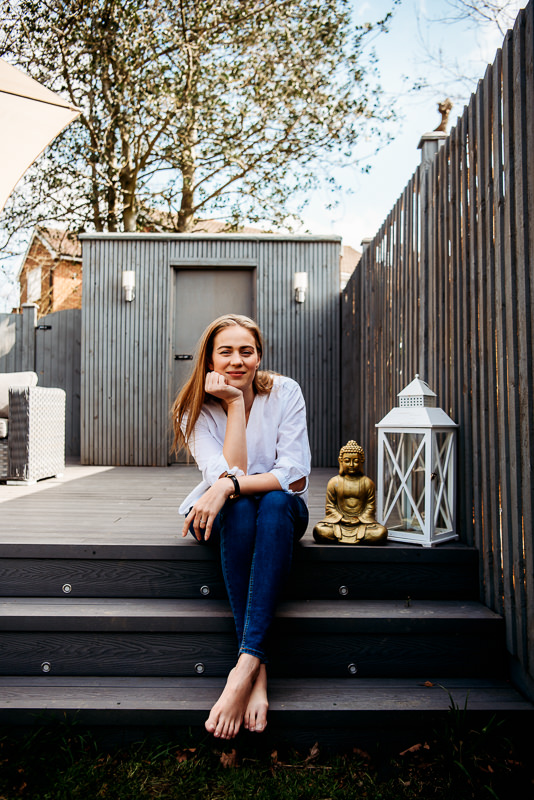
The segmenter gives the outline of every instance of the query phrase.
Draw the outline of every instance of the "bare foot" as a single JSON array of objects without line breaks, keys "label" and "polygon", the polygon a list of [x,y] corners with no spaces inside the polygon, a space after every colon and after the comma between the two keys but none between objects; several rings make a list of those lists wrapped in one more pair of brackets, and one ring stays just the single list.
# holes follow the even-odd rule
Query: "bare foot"
[{"label": "bare foot", "polygon": [[260,663],[259,659],[248,654],[241,654],[236,665],[229,674],[226,685],[220,697],[213,707],[205,724],[206,730],[217,738],[230,739],[237,735],[244,717],[251,694],[260,670]]},{"label": "bare foot", "polygon": [[244,720],[244,724],[245,728],[252,732],[262,732],[266,729],[267,721],[268,702],[267,697],[267,673],[265,664],[261,664],[259,672],[251,693],[245,713]]}]

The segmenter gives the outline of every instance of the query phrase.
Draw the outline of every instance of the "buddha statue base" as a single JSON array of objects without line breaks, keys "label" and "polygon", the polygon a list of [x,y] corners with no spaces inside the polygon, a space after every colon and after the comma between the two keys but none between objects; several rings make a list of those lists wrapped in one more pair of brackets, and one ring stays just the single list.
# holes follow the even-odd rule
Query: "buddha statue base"
[{"label": "buddha statue base", "polygon": [[313,530],[313,534],[314,540],[318,543],[332,543],[356,545],[382,545],[387,543],[387,529],[377,523],[368,525],[330,525],[323,522],[316,525]]}]

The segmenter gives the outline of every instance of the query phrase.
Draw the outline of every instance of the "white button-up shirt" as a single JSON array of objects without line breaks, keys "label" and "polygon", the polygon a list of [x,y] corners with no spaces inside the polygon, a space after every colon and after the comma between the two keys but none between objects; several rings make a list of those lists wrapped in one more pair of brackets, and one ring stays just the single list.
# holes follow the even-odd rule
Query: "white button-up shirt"
[{"label": "white button-up shirt", "polygon": [[[311,467],[311,458],[306,421],[306,409],[300,386],[292,379],[282,376],[274,376],[272,391],[268,394],[255,396],[251,409],[246,430],[248,462],[247,474],[273,473],[283,490],[291,493],[289,485],[305,476],[307,486],[298,493],[307,503],[308,478]],[[180,505],[179,513],[186,514],[207,489],[226,471],[239,476],[244,472],[228,464],[222,453],[226,429],[227,417],[222,405],[214,399],[207,399],[203,406],[188,445],[193,456],[202,474],[202,480]]]}]

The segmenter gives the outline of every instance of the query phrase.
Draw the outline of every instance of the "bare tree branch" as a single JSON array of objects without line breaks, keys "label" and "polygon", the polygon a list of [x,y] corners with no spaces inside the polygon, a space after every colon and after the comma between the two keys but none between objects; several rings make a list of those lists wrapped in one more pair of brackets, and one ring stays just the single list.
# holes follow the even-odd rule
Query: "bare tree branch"
[{"label": "bare tree branch", "polygon": [[[83,113],[47,150],[2,214],[7,238],[30,221],[60,219],[76,230],[134,230],[141,212],[143,226],[152,211],[164,206],[179,213],[179,230],[188,230],[199,211],[218,214],[229,193],[243,200],[242,216],[264,213],[275,223],[287,217],[287,205],[296,190],[315,185],[325,160],[347,157],[370,119],[381,125],[391,116],[367,73],[361,44],[370,32],[384,29],[387,19],[356,29],[348,0],[192,0],[0,0],[5,26],[0,41],[0,53],[55,91],[66,94]],[[227,210],[234,224],[237,214],[235,205]]]}]

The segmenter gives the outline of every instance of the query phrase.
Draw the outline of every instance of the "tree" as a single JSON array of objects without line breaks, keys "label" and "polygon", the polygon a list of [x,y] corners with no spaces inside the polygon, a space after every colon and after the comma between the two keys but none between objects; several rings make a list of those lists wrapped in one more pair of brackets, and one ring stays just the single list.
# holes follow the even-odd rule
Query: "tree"
[{"label": "tree", "polygon": [[475,26],[481,24],[495,26],[503,37],[508,29],[512,27],[517,14],[523,3],[516,0],[447,0],[452,13],[448,21],[466,20]]},{"label": "tree", "polygon": [[[380,93],[372,91],[362,64],[362,44],[372,26],[352,27],[350,0],[101,0],[0,0],[4,25],[0,54],[79,107],[83,114],[47,150],[4,212],[4,227],[13,232],[19,225],[50,220],[62,222],[77,230],[134,231],[148,224],[181,232],[190,230],[196,217],[219,214],[232,221],[266,219],[279,225],[287,216],[287,205],[294,192],[315,185],[320,165],[335,155],[348,158],[363,127],[390,114],[380,107]],[[384,30],[387,18],[373,27]]]},{"label": "tree", "polygon": [[[440,6],[439,16],[430,16],[418,19],[419,37],[419,44],[422,54],[420,60],[425,66],[425,75],[418,78],[415,82],[415,91],[423,90],[442,97],[446,94],[453,98],[455,105],[460,107],[467,102],[485,68],[485,64],[492,60],[495,51],[501,44],[506,31],[513,26],[518,11],[524,4],[523,0],[445,0],[444,5]],[[454,38],[453,29],[459,25],[474,32],[472,52],[463,53],[460,58],[452,57],[449,52],[448,32],[445,36],[444,48],[429,44],[429,27],[438,27],[445,32],[450,28],[450,38]],[[436,15],[436,9],[432,7],[432,13]],[[426,35],[422,30],[426,27]]]}]

